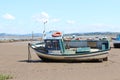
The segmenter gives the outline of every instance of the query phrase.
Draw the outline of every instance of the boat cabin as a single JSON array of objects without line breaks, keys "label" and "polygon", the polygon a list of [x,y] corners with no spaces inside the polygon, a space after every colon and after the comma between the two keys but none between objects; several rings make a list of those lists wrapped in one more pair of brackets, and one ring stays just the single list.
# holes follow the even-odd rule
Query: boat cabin
[{"label": "boat cabin", "polygon": [[58,33],[59,32],[55,33],[57,32],[53,33],[55,32],[50,32],[44,40],[45,44],[45,49],[48,51],[45,53],[50,54],[75,54],[88,53],[100,51],[104,51],[110,49],[109,41],[107,39],[95,40],[64,40],[60,32]]},{"label": "boat cabin", "polygon": [[69,54],[79,54],[77,53],[81,54],[79,53],[86,53],[84,52],[88,53],[97,51],[104,50],[102,51],[110,49],[109,41],[107,40],[76,40],[66,41],[62,39],[46,39],[45,42],[45,47],[48,51],[48,54],[67,54],[69,50]]},{"label": "boat cabin", "polygon": [[63,44],[64,46],[62,39],[48,39],[44,40],[45,42],[45,47],[48,51],[49,54],[59,54],[64,53],[64,49],[65,51]]}]

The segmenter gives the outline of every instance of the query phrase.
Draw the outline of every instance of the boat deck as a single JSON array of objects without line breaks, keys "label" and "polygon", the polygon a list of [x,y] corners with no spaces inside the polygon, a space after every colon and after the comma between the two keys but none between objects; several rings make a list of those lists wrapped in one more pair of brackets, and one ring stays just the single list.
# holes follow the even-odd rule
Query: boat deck
[{"label": "boat deck", "polygon": [[76,53],[77,49],[78,48],[69,48],[71,49],[66,49],[64,54],[71,54],[82,53],[86,53],[84,52],[88,53],[89,52],[90,53],[99,51],[99,49],[92,49],[94,48],[90,49],[88,50],[90,51],[80,49],[83,51],[77,52]]}]

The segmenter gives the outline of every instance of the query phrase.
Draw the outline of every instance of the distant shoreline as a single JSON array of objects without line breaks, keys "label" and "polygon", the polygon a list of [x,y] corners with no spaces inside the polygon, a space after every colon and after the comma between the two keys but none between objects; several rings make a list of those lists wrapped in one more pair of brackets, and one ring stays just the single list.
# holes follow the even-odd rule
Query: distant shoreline
[{"label": "distant shoreline", "polygon": [[[44,40],[40,37],[38,37],[31,39],[33,38],[21,38],[23,39],[19,38],[17,38],[13,37],[15,38],[11,38],[5,39],[7,38],[3,39],[5,38],[1,39],[0,38],[0,43],[6,43],[17,42],[21,42],[32,41],[36,42],[34,41],[40,41]],[[81,40],[84,39],[93,39],[97,38],[100,39],[104,37],[108,37],[106,38],[110,41],[112,41],[112,38],[116,36],[110,35],[105,35],[107,36],[103,35],[94,35],[90,36],[86,35],[88,36],[76,36],[76,38],[80,38]],[[63,36],[66,38],[71,38],[73,36]]]},{"label": "distant shoreline", "polygon": [[16,42],[20,42],[33,41],[42,41],[42,39],[40,38],[36,39],[17,39],[19,40],[14,39],[4,40],[0,40],[0,43],[7,43]]}]

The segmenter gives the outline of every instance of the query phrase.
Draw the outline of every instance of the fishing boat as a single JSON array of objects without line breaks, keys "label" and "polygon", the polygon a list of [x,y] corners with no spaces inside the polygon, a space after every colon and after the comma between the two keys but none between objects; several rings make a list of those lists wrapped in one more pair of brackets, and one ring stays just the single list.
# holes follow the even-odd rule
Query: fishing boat
[{"label": "fishing boat", "polygon": [[113,39],[113,44],[114,48],[120,48],[120,34],[118,35],[117,36],[117,37]]},{"label": "fishing boat", "polygon": [[31,47],[36,53],[38,57],[44,61],[88,61],[95,60],[102,61],[106,61],[108,60],[108,56],[110,48],[110,45],[108,40],[107,39],[93,40],[86,40],[72,39],[68,40],[64,38],[62,33],[60,32],[50,32],[49,36],[48,36],[44,39],[44,43],[38,44],[29,43],[28,46],[29,47]]}]

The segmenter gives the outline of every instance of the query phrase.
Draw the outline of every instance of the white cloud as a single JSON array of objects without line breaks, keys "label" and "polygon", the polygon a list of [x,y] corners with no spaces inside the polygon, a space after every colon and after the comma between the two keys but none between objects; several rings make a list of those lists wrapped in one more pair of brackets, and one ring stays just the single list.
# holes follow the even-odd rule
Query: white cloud
[{"label": "white cloud", "polygon": [[70,24],[75,24],[75,21],[71,20],[67,20],[67,23]]},{"label": "white cloud", "polygon": [[47,14],[49,13],[43,12],[39,13],[41,14],[37,14],[33,16],[33,19],[38,22],[47,22],[45,21],[53,23],[58,22],[61,20],[57,18],[49,18],[51,17]]},{"label": "white cloud", "polygon": [[2,16],[4,19],[11,20],[15,20],[15,17],[12,15],[7,13]]},{"label": "white cloud", "polygon": [[49,20],[49,15],[45,12],[41,12],[41,13],[33,16],[33,19],[38,22],[45,22]]}]

